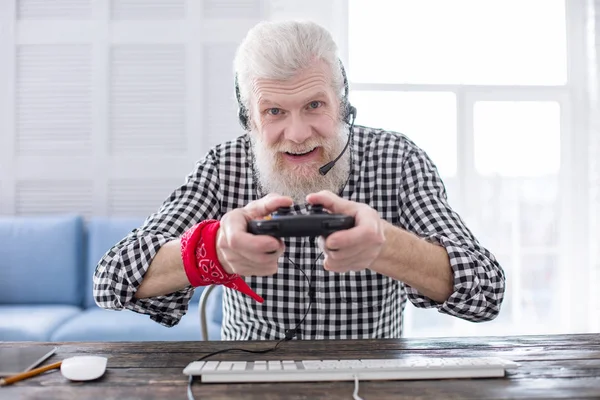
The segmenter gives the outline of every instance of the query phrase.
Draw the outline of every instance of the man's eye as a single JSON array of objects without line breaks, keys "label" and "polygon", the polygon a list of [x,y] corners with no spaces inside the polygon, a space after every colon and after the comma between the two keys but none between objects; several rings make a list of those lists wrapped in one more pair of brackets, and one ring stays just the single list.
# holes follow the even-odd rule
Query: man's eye
[{"label": "man's eye", "polygon": [[279,108],[271,108],[267,110],[267,113],[274,116],[279,115],[281,111]]},{"label": "man's eye", "polygon": [[313,101],[309,103],[309,108],[314,109],[318,108],[323,104],[319,101]]}]

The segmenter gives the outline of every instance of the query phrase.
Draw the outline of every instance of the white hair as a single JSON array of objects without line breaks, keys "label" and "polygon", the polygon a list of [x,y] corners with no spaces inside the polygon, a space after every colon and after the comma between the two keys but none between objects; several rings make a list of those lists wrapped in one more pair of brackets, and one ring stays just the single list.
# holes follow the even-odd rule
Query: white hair
[{"label": "white hair", "polygon": [[241,101],[246,110],[250,110],[249,100],[252,84],[255,79],[265,79],[284,80],[311,66],[317,60],[322,61],[328,65],[332,72],[332,88],[341,100],[344,95],[344,81],[337,52],[338,48],[330,33],[323,27],[313,22],[307,21],[285,21],[281,22],[262,22],[253,27],[247,34],[237,50],[234,62],[234,67]]}]

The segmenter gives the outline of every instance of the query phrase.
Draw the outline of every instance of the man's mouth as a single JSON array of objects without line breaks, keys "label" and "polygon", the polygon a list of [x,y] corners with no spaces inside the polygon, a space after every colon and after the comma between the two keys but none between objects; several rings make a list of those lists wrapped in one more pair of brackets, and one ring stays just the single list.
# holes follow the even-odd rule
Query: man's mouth
[{"label": "man's mouth", "polygon": [[311,149],[301,150],[286,151],[282,153],[284,159],[290,163],[299,165],[313,162],[317,161],[320,157],[320,147],[317,146]]},{"label": "man's mouth", "polygon": [[287,152],[286,150],[285,154],[291,156],[296,157],[300,157],[308,155],[315,151],[317,149],[316,147],[307,151],[299,152],[295,151],[291,152]]}]

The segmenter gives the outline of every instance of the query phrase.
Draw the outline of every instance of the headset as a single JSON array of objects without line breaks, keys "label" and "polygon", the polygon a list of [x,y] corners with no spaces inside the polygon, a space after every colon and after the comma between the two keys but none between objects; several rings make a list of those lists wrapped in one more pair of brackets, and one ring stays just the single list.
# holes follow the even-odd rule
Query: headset
[{"label": "headset", "polygon": [[[346,73],[341,60],[338,60],[343,79],[344,89],[344,95],[341,104],[343,119],[347,124],[352,125],[356,116],[356,108],[349,103],[349,87]],[[242,101],[239,87],[237,73],[235,79],[235,92],[238,105],[238,116],[240,124],[245,131],[250,131],[249,116],[248,111]]]},{"label": "headset", "polygon": [[[345,70],[341,61],[338,58],[340,69],[342,74],[344,87],[344,95],[341,104],[341,108],[344,122],[345,122],[350,126],[349,130],[348,139],[345,146],[340,154],[335,159],[320,167],[319,172],[322,176],[326,175],[335,165],[347,149],[351,140],[353,133],[353,129],[357,111],[355,107],[350,104],[349,99],[349,86]],[[235,91],[238,104],[238,116],[240,124],[245,131],[250,131],[249,116],[248,112],[242,101],[239,87],[237,73],[235,79]]]}]

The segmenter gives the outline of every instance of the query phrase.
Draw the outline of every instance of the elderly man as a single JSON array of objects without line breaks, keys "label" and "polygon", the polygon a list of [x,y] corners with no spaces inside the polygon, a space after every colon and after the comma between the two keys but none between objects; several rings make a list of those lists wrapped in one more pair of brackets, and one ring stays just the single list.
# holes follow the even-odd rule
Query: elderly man
[{"label": "elderly man", "polygon": [[[266,22],[251,29],[238,49],[234,65],[236,76],[235,86],[240,108],[238,117],[246,132],[235,140],[211,148],[187,178],[146,222],[110,249],[98,264],[94,278],[94,296],[101,308],[128,309],[141,313],[166,326],[174,326],[186,312],[195,287],[211,284],[225,285],[222,339],[279,339],[378,338],[401,337],[402,317],[407,298],[418,307],[436,307],[440,312],[475,322],[491,320],[499,314],[505,288],[504,272],[492,254],[479,243],[447,202],[444,186],[429,156],[403,134],[353,125],[356,110],[348,103],[347,82],[332,36],[320,26],[306,22]],[[307,205],[321,204],[328,212],[354,216],[355,226],[324,237],[276,237],[248,233],[248,222],[268,216],[280,207],[290,207],[292,214],[307,214]]]}]

